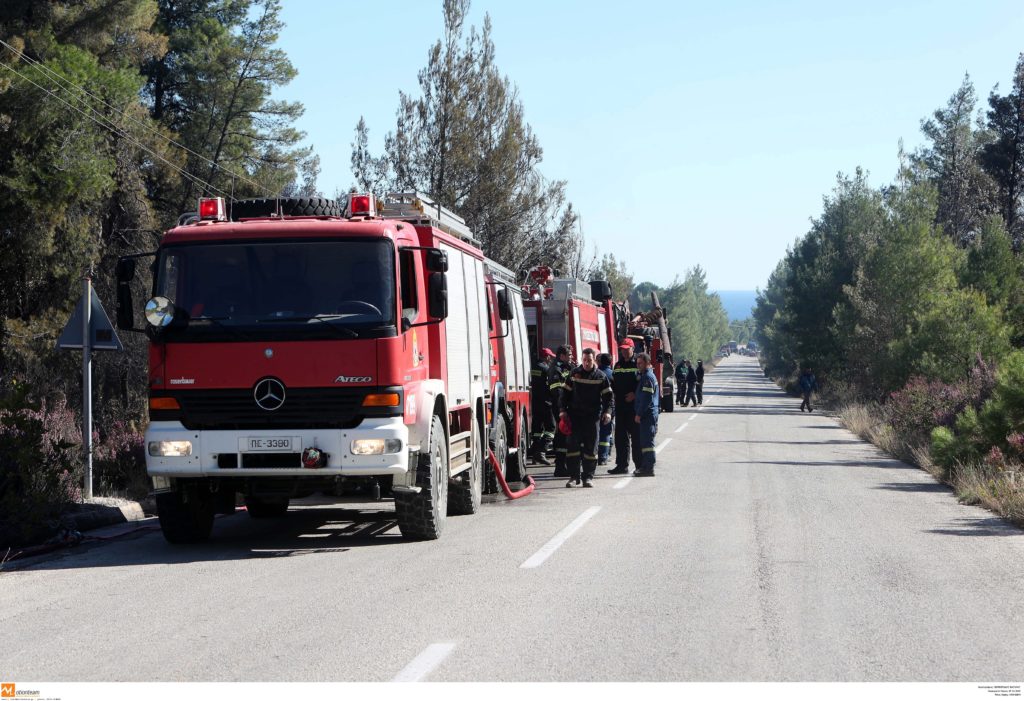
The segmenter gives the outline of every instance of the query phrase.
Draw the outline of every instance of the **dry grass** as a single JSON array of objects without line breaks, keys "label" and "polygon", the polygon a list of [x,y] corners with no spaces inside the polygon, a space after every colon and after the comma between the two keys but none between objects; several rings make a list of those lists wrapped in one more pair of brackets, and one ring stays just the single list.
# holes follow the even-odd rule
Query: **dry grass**
[{"label": "dry grass", "polygon": [[1024,472],[1018,470],[998,471],[983,465],[977,466],[960,466],[955,472],[951,481],[958,497],[963,503],[980,505],[1012,521],[1019,526],[1024,527]]},{"label": "dry grass", "polygon": [[889,455],[927,471],[938,481],[950,485],[962,503],[982,506],[1011,521],[1024,528],[1024,470],[1008,470],[998,471],[983,465],[975,466],[960,466],[951,474],[934,464],[926,446],[911,445],[902,440],[880,414],[879,409],[860,404],[851,404],[840,407],[835,414],[846,428],[861,438],[873,444]]}]

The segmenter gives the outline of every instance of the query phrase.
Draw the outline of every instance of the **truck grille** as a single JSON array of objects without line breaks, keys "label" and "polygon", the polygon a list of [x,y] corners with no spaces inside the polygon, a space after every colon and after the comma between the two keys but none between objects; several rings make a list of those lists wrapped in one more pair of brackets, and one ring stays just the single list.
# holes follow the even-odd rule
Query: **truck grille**
[{"label": "truck grille", "polygon": [[[368,393],[383,391],[379,388],[287,388],[286,400],[280,408],[271,412],[260,408],[255,402],[252,389],[212,390],[188,390],[154,394],[152,396],[171,396],[177,399],[181,407],[180,411],[150,411],[150,419],[154,421],[178,419],[189,430],[352,428],[368,417],[402,416],[402,407],[362,407],[362,401]],[[389,387],[387,391],[399,391]]]}]

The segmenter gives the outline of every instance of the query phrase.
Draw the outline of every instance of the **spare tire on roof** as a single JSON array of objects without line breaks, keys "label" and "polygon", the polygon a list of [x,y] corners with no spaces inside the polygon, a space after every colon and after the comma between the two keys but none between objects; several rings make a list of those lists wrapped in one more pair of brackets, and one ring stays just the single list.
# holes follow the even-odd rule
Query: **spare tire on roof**
[{"label": "spare tire on roof", "polygon": [[280,214],[285,217],[324,216],[341,217],[341,210],[336,200],[324,198],[259,198],[253,199],[238,200],[230,205],[231,221],[238,221],[242,219],[267,217],[276,215],[280,206]]}]

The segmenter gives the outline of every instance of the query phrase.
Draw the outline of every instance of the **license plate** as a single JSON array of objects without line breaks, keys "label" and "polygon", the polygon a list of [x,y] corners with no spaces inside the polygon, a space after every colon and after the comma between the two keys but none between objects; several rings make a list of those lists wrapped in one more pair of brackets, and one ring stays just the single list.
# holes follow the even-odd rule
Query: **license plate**
[{"label": "license plate", "polygon": [[294,452],[292,449],[292,437],[250,437],[245,440],[245,446],[244,450],[247,452]]}]

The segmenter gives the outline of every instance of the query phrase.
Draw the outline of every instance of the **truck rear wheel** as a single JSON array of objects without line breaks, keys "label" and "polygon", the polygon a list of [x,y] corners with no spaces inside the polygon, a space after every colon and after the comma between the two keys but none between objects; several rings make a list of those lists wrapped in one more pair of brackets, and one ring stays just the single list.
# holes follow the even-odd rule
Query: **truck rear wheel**
[{"label": "truck rear wheel", "polygon": [[474,417],[472,421],[471,432],[471,464],[469,468],[450,481],[448,496],[448,515],[469,515],[477,513],[481,507],[484,480],[483,467],[483,450],[478,419]]},{"label": "truck rear wheel", "polygon": [[[493,450],[500,470],[505,474],[506,465],[508,457],[508,445],[506,425],[503,416],[498,418],[488,446]],[[482,469],[485,476],[485,494],[496,494],[499,490],[499,482],[489,457],[485,454],[482,461]]]},{"label": "truck rear wheel", "polygon": [[521,482],[527,477],[527,455],[529,447],[530,435],[528,431],[528,425],[525,413],[520,416],[519,434],[520,438],[515,454],[510,455],[507,462],[506,478],[510,481],[517,481]]},{"label": "truck rear wheel", "polygon": [[286,497],[280,498],[268,498],[245,496],[245,504],[250,517],[258,519],[267,518],[277,518],[285,516],[289,507],[290,499]]},{"label": "truck rear wheel", "polygon": [[397,521],[403,537],[410,539],[431,540],[439,538],[444,528],[447,513],[449,468],[448,461],[448,449],[443,426],[439,417],[434,416],[431,425],[429,449],[426,453],[421,453],[417,467],[417,485],[422,490],[418,493],[395,493],[395,508]]},{"label": "truck rear wheel", "polygon": [[165,539],[172,544],[188,544],[202,542],[209,538],[214,520],[215,504],[212,495],[197,486],[181,487],[178,491],[159,493],[155,496],[160,526]]},{"label": "truck rear wheel", "polygon": [[668,412],[670,413],[674,411],[675,402],[674,401],[674,394],[670,393],[669,395],[662,395],[660,402],[660,410],[663,412]]}]

